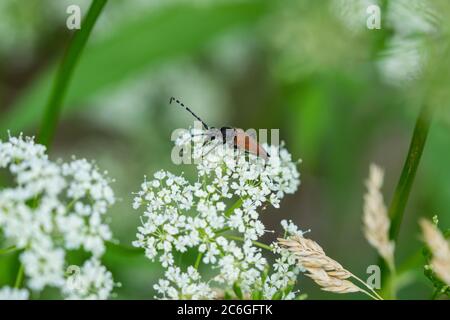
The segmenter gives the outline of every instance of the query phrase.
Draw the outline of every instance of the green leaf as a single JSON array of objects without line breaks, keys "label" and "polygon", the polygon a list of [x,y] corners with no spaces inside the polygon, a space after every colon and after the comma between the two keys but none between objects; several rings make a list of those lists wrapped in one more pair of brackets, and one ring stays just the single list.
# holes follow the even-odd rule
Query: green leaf
[{"label": "green leaf", "polygon": [[[65,101],[65,111],[79,107],[87,106],[86,102],[102,91],[129,78],[145,72],[167,60],[196,52],[203,48],[211,39],[233,28],[254,24],[263,14],[267,8],[265,2],[259,1],[223,3],[208,6],[199,6],[184,4],[144,11],[140,15],[125,23],[113,34],[109,37],[97,42],[88,43],[75,71],[69,87]],[[54,63],[47,69],[15,103],[8,114],[0,119],[0,128],[9,129],[14,134],[36,124],[42,117],[45,104],[49,95],[56,68]]]},{"label": "green leaf", "polygon": [[262,290],[255,290],[252,294],[252,300],[261,300],[263,296],[263,294]]},{"label": "green leaf", "polygon": [[284,296],[287,296],[294,288],[294,284],[290,284],[283,290]]},{"label": "green leaf", "polygon": [[232,299],[232,295],[227,289],[224,294],[224,300],[230,300]]},{"label": "green leaf", "polygon": [[265,283],[269,273],[270,269],[271,268],[267,265],[265,268],[263,273],[262,274],[261,279],[261,283],[262,287],[263,287]]},{"label": "green leaf", "polygon": [[236,281],[233,285],[233,290],[236,295],[239,299],[243,300],[243,294],[241,289],[238,283]]},{"label": "green leaf", "polygon": [[281,299],[283,296],[283,290],[281,290],[277,291],[272,297],[272,300],[281,300]]},{"label": "green leaf", "polygon": [[88,12],[83,22],[81,29],[76,31],[70,42],[57,72],[47,105],[45,110],[38,141],[49,148],[58,124],[59,118],[64,102],[65,94],[70,83],[71,77],[75,69],[80,56],[88,40],[92,30],[105,5],[107,0],[93,0]]}]

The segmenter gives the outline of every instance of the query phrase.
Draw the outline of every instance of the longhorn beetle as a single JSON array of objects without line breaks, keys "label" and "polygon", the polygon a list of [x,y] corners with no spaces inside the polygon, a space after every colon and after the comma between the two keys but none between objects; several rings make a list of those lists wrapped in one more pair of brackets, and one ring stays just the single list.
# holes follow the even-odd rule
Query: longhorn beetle
[{"label": "longhorn beetle", "polygon": [[[181,102],[177,98],[171,97],[169,102],[170,104],[174,101],[180,106],[186,110],[194,117],[201,122],[206,132],[200,135],[205,135],[207,139],[204,145],[216,139],[219,139],[219,143],[227,144],[235,148],[243,151],[247,153],[253,154],[267,161],[269,159],[269,155],[265,149],[259,144],[255,138],[248,134],[243,130],[238,128],[226,127],[217,128],[209,126],[188,107]],[[208,153],[216,147],[215,145]]]}]

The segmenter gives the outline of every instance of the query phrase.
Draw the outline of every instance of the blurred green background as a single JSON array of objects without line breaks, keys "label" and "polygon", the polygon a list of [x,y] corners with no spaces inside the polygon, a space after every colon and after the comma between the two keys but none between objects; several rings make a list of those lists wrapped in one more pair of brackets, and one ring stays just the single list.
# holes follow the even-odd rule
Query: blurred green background
[{"label": "blurred green background", "polygon": [[[302,185],[295,195],[286,197],[279,210],[269,209],[262,217],[267,228],[280,232],[279,220],[290,218],[303,229],[311,229],[309,236],[321,244],[329,255],[360,277],[366,278],[366,267],[377,262],[376,254],[363,237],[361,224],[364,184],[370,162],[374,162],[385,168],[385,201],[389,203],[404,162],[418,109],[422,103],[437,104],[438,108],[405,214],[396,251],[398,265],[417,255],[422,247],[419,236],[418,218],[439,215],[441,227],[450,226],[450,127],[446,87],[450,84],[448,59],[450,4],[447,0],[423,1],[394,1],[344,0],[312,1],[294,0],[276,1],[110,0],[105,6],[77,66],[64,103],[64,109],[50,157],[68,159],[73,155],[94,160],[115,179],[113,186],[119,200],[111,212],[111,225],[116,239],[125,245],[130,245],[139,222],[139,213],[131,209],[132,192],[138,190],[144,176],[163,168],[193,176],[192,166],[173,166],[170,156],[172,130],[193,125],[191,117],[168,103],[170,96],[179,97],[211,125],[247,128],[279,128],[281,138],[296,158],[301,158]],[[0,5],[0,138],[7,138],[7,132],[37,135],[56,68],[73,32],[65,27],[67,5],[78,4],[85,15],[91,1],[73,0],[1,0]],[[153,282],[163,274],[158,266],[141,256],[109,249],[103,260],[123,287],[116,289],[118,299],[153,299]],[[405,276],[399,298],[430,298],[432,287],[422,274],[423,261],[419,258],[413,261],[414,271]],[[358,294],[342,295],[321,292],[308,278],[302,276],[299,288],[312,299],[365,298]],[[11,282],[17,267],[13,257],[0,258],[0,285]],[[381,8],[381,30],[371,30],[366,27],[366,7],[377,3]],[[268,234],[264,240],[270,243],[277,234]],[[52,297],[52,292],[44,292],[43,297]]]}]

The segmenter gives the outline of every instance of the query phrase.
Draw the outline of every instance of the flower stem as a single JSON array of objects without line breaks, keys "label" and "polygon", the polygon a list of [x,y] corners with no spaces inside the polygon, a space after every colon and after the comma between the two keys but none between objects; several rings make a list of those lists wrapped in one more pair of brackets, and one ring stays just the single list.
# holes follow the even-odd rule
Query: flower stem
[{"label": "flower stem", "polygon": [[440,293],[440,289],[436,288],[433,293],[431,297],[431,300],[437,300],[438,296],[439,298]]},{"label": "flower stem", "polygon": [[62,62],[57,72],[49,99],[47,103],[42,123],[41,130],[39,137],[39,142],[49,147],[53,138],[62,108],[67,89],[77,63],[95,23],[99,16],[107,0],[93,0],[93,1],[80,29],[75,32],[64,55]]},{"label": "flower stem", "polygon": [[227,227],[220,229],[214,232],[217,234],[222,234],[224,232],[231,230],[231,229],[230,227]]},{"label": "flower stem", "polygon": [[358,277],[353,274],[351,274],[352,277],[361,283],[373,293],[377,298],[377,300],[383,300],[383,298],[371,287],[365,282]]},{"label": "flower stem", "polygon": [[[268,250],[272,252],[273,251],[271,247],[267,245],[257,241],[252,241],[252,243],[256,246],[261,248],[264,249]],[[244,242],[245,240],[244,238],[236,236],[230,235],[225,235],[223,236],[231,240],[235,240],[237,241]]]},{"label": "flower stem", "polygon": [[20,288],[22,284],[24,277],[24,267],[22,263],[21,262],[16,278],[14,288]]},{"label": "flower stem", "polygon": [[199,265],[200,265],[203,254],[202,252],[199,252],[197,256],[196,261],[194,267],[197,271],[199,267]]},{"label": "flower stem", "polygon": [[[395,242],[398,236],[404,213],[410,193],[425,145],[428,135],[431,123],[432,115],[432,108],[427,104],[423,104],[417,119],[406,159],[388,211],[391,224],[389,235],[390,239]],[[386,298],[395,298],[395,267],[387,268],[386,264],[380,256],[379,260],[382,267],[382,282]],[[389,278],[384,270],[390,270]]]},{"label": "flower stem", "polygon": [[229,217],[234,211],[234,210],[238,208],[243,204],[243,200],[241,199],[238,200],[224,213],[225,217]]},{"label": "flower stem", "polygon": [[383,300],[379,298],[378,297],[371,294],[367,291],[363,289],[359,288],[360,292],[364,293],[365,294],[375,300]]},{"label": "flower stem", "polygon": [[397,239],[400,227],[405,209],[416,173],[427,138],[431,122],[431,108],[423,104],[416,122],[412,138],[406,160],[392,200],[389,209],[389,216],[391,220],[390,239],[395,241]]}]

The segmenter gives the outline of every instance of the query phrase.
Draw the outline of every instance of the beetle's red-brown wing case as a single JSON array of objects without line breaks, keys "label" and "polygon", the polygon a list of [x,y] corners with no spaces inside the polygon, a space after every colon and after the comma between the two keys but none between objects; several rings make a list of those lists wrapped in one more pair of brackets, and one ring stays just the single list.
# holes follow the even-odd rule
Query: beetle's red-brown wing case
[{"label": "beetle's red-brown wing case", "polygon": [[234,142],[237,147],[238,148],[246,151],[250,153],[258,156],[266,160],[268,160],[268,154],[260,144],[259,145],[256,139],[250,135],[245,133],[246,132],[241,129],[235,129],[235,135]]}]

